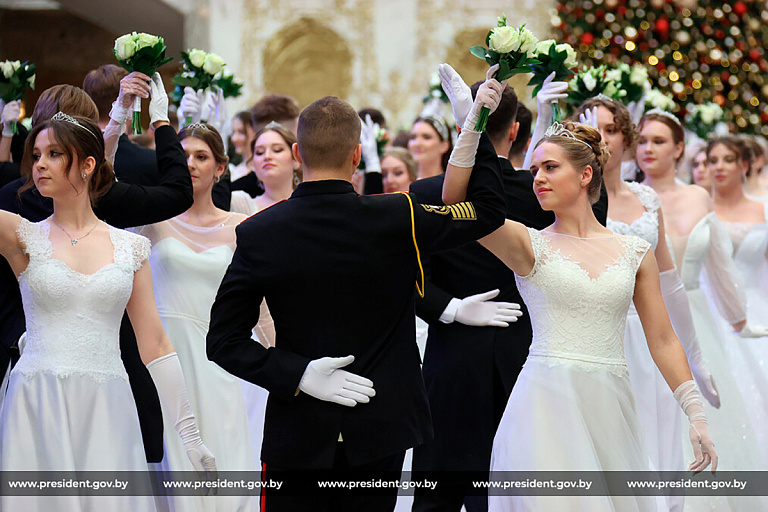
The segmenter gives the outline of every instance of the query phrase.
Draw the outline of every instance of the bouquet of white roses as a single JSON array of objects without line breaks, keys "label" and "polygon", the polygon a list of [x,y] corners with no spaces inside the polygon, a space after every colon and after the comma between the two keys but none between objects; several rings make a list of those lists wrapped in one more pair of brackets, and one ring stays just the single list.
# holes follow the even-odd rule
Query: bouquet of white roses
[{"label": "bouquet of white roses", "polygon": [[576,108],[587,100],[598,95],[602,94],[614,99],[619,99],[620,91],[617,86],[615,80],[619,78],[616,70],[610,70],[604,65],[599,65],[601,66],[585,68],[578,72],[574,78],[570,80],[569,85],[568,96],[565,101]]},{"label": "bouquet of white roses", "polygon": [[652,87],[646,67],[643,64],[637,63],[631,66],[620,61],[615,68],[618,72],[615,82],[620,91],[619,99],[626,105],[633,102],[637,104],[650,91]]},{"label": "bouquet of white roses", "polygon": [[196,91],[217,90],[217,76],[224,71],[226,64],[222,57],[214,53],[210,53],[196,49],[191,49],[186,51],[181,51],[182,63],[182,68],[181,72],[174,76],[172,80],[175,86],[174,97],[180,101],[185,87],[190,87]]},{"label": "bouquet of white roses", "polygon": [[715,130],[715,126],[723,117],[724,111],[717,103],[709,102],[702,105],[696,105],[688,104],[686,107],[687,113],[684,119],[685,127],[695,133],[700,138],[706,140],[711,133]]},{"label": "bouquet of white roses", "polygon": [[450,103],[450,100],[442,88],[441,81],[439,76],[437,72],[434,72],[430,77],[428,94],[422,99],[423,103],[427,103],[431,101],[439,101],[443,103]]},{"label": "bouquet of white roses", "polygon": [[677,106],[676,104],[671,96],[662,92],[656,88],[653,88],[645,94],[645,98],[646,106],[650,106],[652,108],[657,108],[669,112],[675,111]]},{"label": "bouquet of white roses", "polygon": [[[29,88],[34,89],[36,74],[35,65],[27,62],[13,61],[6,60],[0,63],[0,98],[6,104],[12,101],[21,100]],[[15,135],[19,132],[15,121],[12,128]]]},{"label": "bouquet of white roses", "polygon": [[240,79],[236,78],[232,72],[226,67],[215,75],[213,85],[222,90],[224,98],[237,97],[241,96],[242,92],[241,90],[244,84]]},{"label": "bouquet of white roses", "polygon": [[[552,39],[538,42],[534,50],[535,59],[540,63],[530,65],[533,76],[528,83],[529,86],[535,86],[531,97],[535,97],[541,89],[545,80],[554,72],[555,74],[553,81],[562,81],[572,75],[578,64],[576,51],[568,43],[558,44]],[[559,106],[556,101],[553,104],[553,122],[559,122],[562,118]]]},{"label": "bouquet of white roses", "polygon": [[[524,24],[519,28],[508,26],[506,16],[502,15],[497,21],[497,27],[491,29],[486,36],[487,49],[482,46],[472,46],[469,51],[475,56],[484,60],[491,66],[498,64],[499,68],[494,77],[500,82],[506,80],[519,73],[531,73],[530,65],[541,64],[535,57],[534,50],[539,40],[530,30],[526,29]],[[481,131],[485,129],[490,111],[487,107],[483,107],[475,129]]]},{"label": "bouquet of white roses", "polygon": [[[136,71],[151,77],[159,67],[172,60],[170,57],[166,58],[165,53],[167,48],[162,37],[144,33],[133,32],[122,36],[116,39],[113,52],[120,65],[130,73]],[[137,97],[134,102],[133,125],[135,134],[141,134],[141,121],[140,117],[141,99]]]}]

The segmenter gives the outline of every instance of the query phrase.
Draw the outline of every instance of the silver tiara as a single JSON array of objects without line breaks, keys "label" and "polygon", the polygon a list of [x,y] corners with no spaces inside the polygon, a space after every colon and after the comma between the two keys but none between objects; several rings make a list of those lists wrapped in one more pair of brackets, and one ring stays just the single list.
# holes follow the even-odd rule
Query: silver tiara
[{"label": "silver tiara", "polygon": [[613,98],[602,93],[600,93],[594,98],[601,100],[612,102],[613,102],[617,101]]},{"label": "silver tiara", "polygon": [[205,123],[201,122],[196,122],[188,125],[183,128],[186,130],[190,130],[199,129],[210,130],[210,126]]},{"label": "silver tiara", "polygon": [[70,115],[59,111],[51,119],[51,121],[60,122],[66,122],[77,126],[85,130],[92,135],[98,139],[100,139],[97,135]]},{"label": "silver tiara", "polygon": [[447,125],[445,121],[440,117],[430,115],[422,118],[425,121],[432,126],[438,133],[443,141],[448,140],[448,134],[449,130]]},{"label": "silver tiara", "polygon": [[593,149],[591,145],[585,141],[577,137],[574,133],[567,129],[559,122],[554,122],[547,130],[544,135],[546,137],[552,137],[556,136],[569,138],[580,142],[584,144],[591,149]]},{"label": "silver tiara", "polygon": [[675,122],[679,126],[682,128],[682,125],[679,119],[674,115],[657,107],[646,112],[644,115],[654,114],[663,116],[668,118]]},{"label": "silver tiara", "polygon": [[264,126],[264,130],[270,130],[279,128],[283,128],[283,126],[279,123],[273,120],[268,123],[268,124]]}]

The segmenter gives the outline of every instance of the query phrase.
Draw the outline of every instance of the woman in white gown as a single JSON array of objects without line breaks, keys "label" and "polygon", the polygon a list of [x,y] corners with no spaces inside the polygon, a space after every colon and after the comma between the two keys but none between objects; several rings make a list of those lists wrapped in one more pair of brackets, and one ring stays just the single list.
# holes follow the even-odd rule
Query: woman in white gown
[{"label": "woman in white gown", "polygon": [[[18,277],[27,321],[26,343],[19,361],[11,373],[7,396],[0,412],[0,471],[50,471],[147,470],[138,418],[126,372],[120,359],[118,334],[123,311],[127,310],[135,331],[141,356],[153,378],[164,408],[174,412],[171,423],[181,435],[189,458],[197,470],[216,471],[211,452],[203,445],[190,406],[177,356],[160,322],[152,293],[150,267],[146,264],[150,246],[147,239],[109,226],[97,219],[91,205],[108,189],[113,179],[111,166],[105,159],[103,138],[97,125],[90,120],[58,113],[52,120],[38,124],[28,136],[23,165],[24,173],[42,196],[53,198],[54,212],[50,218],[34,224],[12,213],[0,211],[0,250]],[[4,496],[0,497],[0,510],[61,511],[99,510],[116,511],[155,510],[152,496]],[[153,95],[157,95],[159,75],[152,82]]]},{"label": "woman in white gown", "polygon": [[[675,180],[675,166],[684,148],[684,135],[681,125],[673,115],[656,109],[645,114],[638,127],[639,136],[636,154],[638,164],[646,177],[644,183],[651,187],[660,197],[666,221],[666,233],[673,257],[687,293],[695,329],[703,352],[708,360],[712,374],[716,376],[721,405],[719,410],[704,404],[713,437],[717,439],[719,451],[729,454],[721,465],[728,470],[752,470],[763,469],[756,430],[765,426],[753,426],[737,382],[740,376],[734,374],[725,352],[725,337],[721,336],[714,310],[710,308],[709,298],[719,313],[732,328],[746,337],[755,337],[755,330],[747,325],[744,289],[731,258],[727,233],[712,210],[711,198],[705,190],[695,185],[685,185]],[[754,510],[754,505],[739,497],[723,497],[717,498],[691,497],[686,500],[686,510]],[[689,459],[692,455],[684,443],[684,456]]]},{"label": "woman in white gown", "polygon": [[[575,470],[582,471],[644,470],[649,467],[624,358],[623,336],[628,307],[633,300],[646,331],[651,354],[691,421],[691,440],[699,456],[691,468],[698,471],[717,461],[696,386],[692,379],[684,352],[669,321],[659,289],[659,275],[649,243],[636,237],[616,235],[598,223],[590,206],[599,196],[602,169],[609,156],[598,132],[590,127],[570,122],[550,128],[533,153],[534,190],[543,209],[556,213],[556,223],[541,232],[507,220],[504,226],[480,242],[517,273],[518,286],[529,308],[534,334],[529,356],[510,397],[494,440],[491,471]],[[563,511],[656,510],[653,497],[579,496],[494,496],[489,497],[490,510],[541,511]],[[466,183],[452,181],[445,184],[443,197],[447,205],[463,200]],[[467,124],[456,146],[461,147]]]},{"label": "woman in white gown", "polygon": [[[637,236],[650,243],[659,266],[661,290],[674,328],[687,355],[692,373],[704,396],[715,408],[720,405],[714,381],[704,362],[692,322],[687,296],[666,244],[658,242],[665,239],[664,223],[659,197],[651,188],[641,184],[621,181],[621,156],[625,150],[634,149],[636,134],[629,112],[620,102],[606,97],[588,99],[575,113],[599,129],[611,155],[604,169],[604,179],[609,201],[607,227],[615,233]],[[641,322],[635,308],[631,305],[625,328],[624,347],[630,379],[652,469],[663,471],[679,471],[684,469],[683,452],[683,414],[651,357]],[[666,496],[665,510],[682,512],[684,496]]]},{"label": "woman in white gown", "polygon": [[[241,389],[241,381],[208,359],[206,353],[206,338],[211,307],[220,283],[233,255],[236,241],[235,228],[246,216],[218,209],[213,203],[212,188],[224,173],[228,161],[220,134],[215,128],[204,123],[194,123],[180,130],[179,137],[186,154],[194,191],[194,204],[186,212],[172,219],[140,228],[136,232],[149,238],[152,244],[151,265],[155,297],[165,330],[174,341],[180,362],[188,383],[189,400],[198,418],[198,427],[216,456],[218,469],[226,471],[256,471],[257,465],[253,458],[244,398]],[[257,496],[175,496],[171,500],[176,511],[194,511],[249,512],[258,509]],[[175,436],[165,436],[165,464],[171,471],[187,471],[192,469],[181,444]],[[164,415],[166,424],[170,418]]]},{"label": "woman in white gown", "polygon": [[[713,208],[715,213],[728,232],[731,244],[733,258],[740,277],[745,286],[748,324],[753,325],[768,321],[768,215],[768,204],[747,197],[744,188],[744,181],[753,157],[749,147],[742,139],[730,136],[714,139],[707,146],[708,171],[714,184]],[[740,339],[725,326],[723,334],[727,337],[725,349],[742,394],[753,425],[768,425],[768,338],[751,342]],[[764,469],[768,469],[768,431],[764,429],[754,429],[759,441]]]}]

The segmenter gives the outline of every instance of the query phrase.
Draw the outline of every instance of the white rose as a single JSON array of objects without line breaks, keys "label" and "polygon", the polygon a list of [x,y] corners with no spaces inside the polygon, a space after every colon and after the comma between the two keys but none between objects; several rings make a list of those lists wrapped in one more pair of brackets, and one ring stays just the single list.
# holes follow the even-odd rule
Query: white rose
[{"label": "white rose", "polygon": [[648,75],[647,71],[644,66],[640,65],[636,65],[631,68],[630,74],[630,82],[639,85],[645,85],[648,81]]},{"label": "white rose", "polygon": [[18,61],[13,61],[11,64],[14,72],[20,69],[21,65],[21,62],[17,60]]},{"label": "white rose", "polygon": [[625,95],[627,93],[624,91],[619,91],[615,84],[613,81],[609,81],[604,89],[603,94],[612,98]]},{"label": "white rose", "polygon": [[621,71],[617,69],[610,69],[612,70],[607,70],[605,74],[605,79],[608,80],[616,82],[620,82],[621,80]]},{"label": "white rose", "polygon": [[127,34],[118,38],[115,42],[114,49],[118,60],[124,61],[132,57],[135,53],[137,49],[133,34]]},{"label": "white rose", "polygon": [[532,57],[532,54],[535,48],[539,41],[537,37],[529,30],[526,28],[520,28],[520,52],[525,53]]},{"label": "white rose", "polygon": [[548,54],[551,48],[555,43],[554,39],[550,39],[541,41],[536,45],[534,53],[538,55],[539,54]]},{"label": "white rose", "polygon": [[5,62],[0,62],[0,68],[2,71],[4,77],[8,79],[13,75],[13,69],[12,65],[10,61],[3,61]]},{"label": "white rose", "polygon": [[34,88],[35,84],[36,75],[31,75],[27,80],[30,87]]},{"label": "white rose", "polygon": [[578,82],[577,78],[575,78],[569,81],[569,89],[575,92],[578,92],[579,90]]},{"label": "white rose", "polygon": [[675,104],[673,100],[657,89],[653,89],[646,93],[646,103],[650,104],[653,107],[668,111],[674,108]]},{"label": "white rose", "polygon": [[578,61],[577,59],[578,55],[571,45],[566,43],[556,45],[556,51],[561,52],[565,51],[567,56],[564,62],[564,65],[569,68],[572,68],[578,65]]},{"label": "white rose", "polygon": [[597,80],[596,79],[591,73],[586,73],[588,74],[583,75],[582,79],[584,84],[588,91],[593,91],[597,84]]},{"label": "white rose", "polygon": [[160,37],[145,33],[138,33],[135,38],[137,44],[137,48],[151,47],[155,45],[156,43],[160,41]]},{"label": "white rose", "polygon": [[206,57],[203,66],[204,71],[212,75],[214,75],[220,71],[224,68],[226,64],[222,58],[218,55],[214,53],[209,53]]},{"label": "white rose", "polygon": [[441,92],[439,90],[435,89],[431,91],[431,95],[433,98],[440,99],[442,96]]},{"label": "white rose", "polygon": [[520,35],[518,30],[513,27],[503,26],[505,27],[498,27],[493,29],[489,41],[489,49],[499,53],[506,54],[518,50],[520,43]]},{"label": "white rose", "polygon": [[430,87],[437,87],[441,85],[441,81],[439,76],[438,73],[434,73],[430,76],[430,80],[429,83]]},{"label": "white rose", "polygon": [[201,50],[196,49],[192,49],[187,52],[190,61],[193,66],[200,68],[204,65],[207,53]]}]

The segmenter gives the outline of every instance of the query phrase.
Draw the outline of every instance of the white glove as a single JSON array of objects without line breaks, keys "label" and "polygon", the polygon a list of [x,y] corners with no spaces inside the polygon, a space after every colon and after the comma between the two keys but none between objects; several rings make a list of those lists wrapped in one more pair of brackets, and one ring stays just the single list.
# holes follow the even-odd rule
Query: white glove
[{"label": "white glove", "polygon": [[596,106],[591,109],[587,109],[583,113],[579,115],[579,122],[586,125],[599,130],[597,114],[597,108]]},{"label": "white glove", "polygon": [[206,103],[203,109],[204,115],[200,117],[218,130],[221,135],[226,147],[226,142],[229,134],[231,123],[228,117],[223,90],[219,89],[217,92],[211,91],[206,91]]},{"label": "white glove", "polygon": [[458,302],[454,320],[468,326],[483,326],[508,327],[510,322],[516,322],[518,318],[523,315],[519,304],[504,302],[497,302],[489,300],[495,297],[501,292],[498,288],[487,292],[466,297],[460,300],[456,299],[451,299]]},{"label": "white glove", "polygon": [[113,104],[109,115],[112,120],[119,124],[124,124],[132,114],[136,98],[149,98],[151,90],[149,83],[150,77],[138,72],[132,72],[121,79],[118,97]]},{"label": "white glove", "polygon": [[187,395],[187,390],[177,354],[173,352],[149,362],[146,366],[153,380],[162,404],[171,417],[175,418],[174,427],[178,433],[187,452],[188,457],[194,468],[198,471],[206,473],[209,478],[214,477],[217,471],[214,456],[203,443]]},{"label": "white glove", "polygon": [[447,63],[439,64],[438,72],[441,82],[442,88],[450,100],[454,116],[455,121],[458,126],[463,126],[467,116],[472,108],[473,102],[470,88],[456,71]]},{"label": "white glove", "polygon": [[529,169],[532,158],[533,152],[538,142],[552,123],[553,112],[552,107],[552,103],[558,101],[567,97],[568,82],[554,82],[555,73],[553,71],[545,80],[536,97],[538,114],[536,123],[533,134],[530,141],[524,162],[523,169]]},{"label": "white glove", "polygon": [[361,127],[360,142],[362,146],[362,152],[365,163],[365,173],[381,173],[380,161],[378,153],[377,139],[377,135],[379,131],[379,124],[373,123],[371,117],[367,113],[366,118]]},{"label": "white glove", "polygon": [[717,468],[718,458],[714,448],[714,444],[708,432],[707,420],[703,408],[698,390],[693,380],[689,380],[679,385],[674,392],[674,396],[688,417],[690,423],[689,434],[696,460],[690,464],[688,469],[696,473],[702,471],[712,463],[711,473],[714,474]]},{"label": "white glove", "polygon": [[201,120],[202,109],[205,98],[205,90],[196,91],[188,86],[184,88],[184,94],[181,100],[178,110],[178,115],[180,124],[182,127],[193,123],[199,123]]},{"label": "white glove", "polygon": [[627,104],[627,108],[630,114],[633,123],[637,126],[642,118],[644,114],[645,110],[645,98],[644,96],[637,102],[630,102]]},{"label": "white glove", "polygon": [[299,388],[303,392],[320,400],[327,401],[350,407],[354,407],[358,403],[368,403],[375,394],[372,381],[349,372],[339,369],[350,364],[355,360],[353,355],[342,358],[326,357],[311,361],[308,365],[300,381]]},{"label": "white glove", "polygon": [[483,107],[488,107],[491,115],[496,109],[501,99],[503,91],[507,82],[501,83],[492,78],[499,65],[495,65],[488,69],[485,82],[479,88],[472,106],[465,120],[461,131],[449,159],[449,164],[456,167],[467,168],[474,167],[476,153],[481,133],[475,130],[480,113]]},{"label": "white glove", "polygon": [[719,408],[721,404],[719,394],[714,380],[703,358],[690,311],[690,307],[684,285],[676,269],[671,269],[660,273],[660,281],[661,291],[670,320],[688,359],[691,371],[703,395],[713,407]]},{"label": "white glove", "polygon": [[2,114],[1,120],[3,125],[2,134],[3,137],[13,137],[13,124],[18,122],[20,118],[21,104],[21,100],[14,100],[5,105],[0,107]]},{"label": "white glove", "polygon": [[747,323],[742,330],[738,333],[740,338],[755,338],[764,337],[768,336],[768,328],[763,326],[756,325],[752,325]]},{"label": "white glove", "polygon": [[153,124],[156,122],[161,121],[169,122],[168,112],[169,104],[169,99],[160,74],[156,72],[153,76],[150,83],[151,95],[151,99],[149,105],[150,123]]}]

